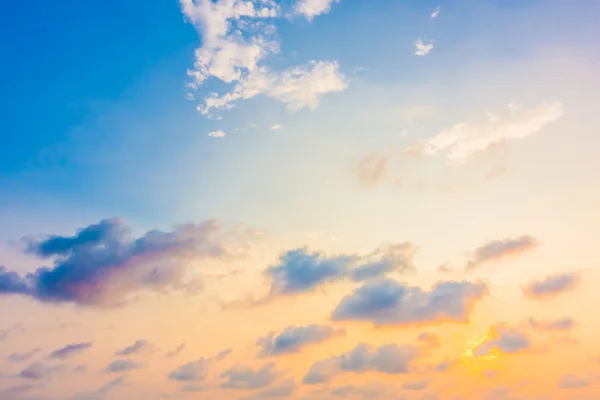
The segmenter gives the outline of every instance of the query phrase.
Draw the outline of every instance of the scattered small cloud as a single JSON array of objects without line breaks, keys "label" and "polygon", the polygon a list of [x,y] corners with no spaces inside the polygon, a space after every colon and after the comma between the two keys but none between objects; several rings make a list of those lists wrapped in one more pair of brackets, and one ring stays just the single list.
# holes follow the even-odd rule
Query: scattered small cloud
[{"label": "scattered small cloud", "polygon": [[232,349],[226,349],[221,351],[213,358],[217,361],[220,361],[225,359],[226,358],[232,353]]},{"label": "scattered small cloud", "polygon": [[261,389],[266,387],[273,383],[280,375],[275,367],[275,363],[269,363],[256,370],[243,365],[237,365],[227,370],[220,375],[221,378],[228,379],[220,385],[225,389],[243,389],[247,390],[252,389]]},{"label": "scattered small cloud", "polygon": [[318,16],[324,14],[329,13],[333,4],[338,2],[341,0],[297,0],[294,6],[294,15],[298,15],[302,16],[311,22]]},{"label": "scattered small cloud", "polygon": [[540,331],[551,332],[564,331],[568,331],[574,328],[577,324],[575,320],[571,318],[567,317],[556,319],[540,320],[532,317],[528,321],[531,327],[536,330]]},{"label": "scattered small cloud", "polygon": [[271,130],[281,130],[283,127],[284,126],[279,124],[275,124],[270,127]]},{"label": "scattered small cloud", "polygon": [[419,39],[414,43],[415,45],[415,55],[420,56],[425,56],[430,53],[433,49],[434,48],[433,41],[431,41],[427,43],[422,40],[423,39]]},{"label": "scattered small cloud", "polygon": [[516,353],[531,350],[534,346],[533,341],[529,334],[524,330],[504,324],[498,324],[491,328],[489,333],[486,337],[486,339],[473,349],[473,354],[477,357],[487,356],[489,354],[494,351],[504,353]]},{"label": "scattered small cloud", "polygon": [[564,105],[558,101],[550,103],[544,103],[534,108],[524,109],[513,104],[509,104],[506,115],[501,116],[488,113],[486,122],[473,123],[465,122],[457,124],[447,130],[441,132],[427,141],[423,152],[428,155],[434,155],[443,150],[447,150],[447,157],[451,162],[456,164],[465,162],[475,154],[486,150],[493,145],[514,139],[521,139],[542,131],[546,126],[560,118],[564,115]]},{"label": "scattered small cloud", "polygon": [[185,347],[185,343],[182,343],[174,349],[166,353],[166,357],[174,357],[181,353]]},{"label": "scattered small cloud", "polygon": [[441,281],[435,284],[429,292],[417,287],[408,285],[389,279],[385,279],[367,283],[342,299],[333,312],[331,318],[336,321],[363,321],[370,322],[377,326],[386,325],[397,325],[428,324],[442,322],[467,323],[470,314],[475,304],[488,294],[488,287],[482,282],[454,281]]},{"label": "scattered small cloud", "polygon": [[433,19],[437,18],[440,14],[441,10],[441,7],[439,6],[431,13],[430,17]]},{"label": "scattered small cloud", "polygon": [[427,379],[421,379],[421,380],[406,382],[402,384],[402,389],[405,390],[417,391],[421,391],[425,389],[429,386],[431,380]]},{"label": "scattered small cloud", "polygon": [[208,133],[209,138],[210,137],[217,138],[222,138],[226,136],[225,132],[221,130],[215,130],[217,131],[212,131]]},{"label": "scattered small cloud", "polygon": [[120,360],[115,360],[108,364],[102,372],[109,373],[120,373],[127,372],[133,370],[142,368],[144,364],[141,364],[129,359],[118,359]]},{"label": "scattered small cloud", "polygon": [[389,161],[388,157],[374,154],[370,154],[361,158],[356,165],[356,174],[359,184],[364,187],[371,187],[380,182],[385,176],[389,165]]},{"label": "scattered small cloud", "polygon": [[62,348],[56,350],[50,353],[49,357],[53,359],[58,359],[63,360],[79,354],[92,347],[92,342],[84,342],[78,343],[70,344]]},{"label": "scattered small cloud", "polygon": [[293,353],[297,352],[307,346],[327,341],[333,337],[345,334],[345,330],[336,329],[330,326],[313,324],[304,327],[298,326],[291,326],[279,333],[273,332],[258,340],[257,344],[261,349],[259,353],[259,357],[267,357]]},{"label": "scattered small cloud", "polygon": [[591,385],[591,383],[588,379],[575,376],[576,375],[568,374],[562,377],[558,383],[557,388],[565,390],[578,389],[587,387]]},{"label": "scattered small cloud", "polygon": [[41,351],[39,347],[28,352],[20,353],[13,353],[9,355],[9,360],[13,362],[20,362],[28,360]]},{"label": "scattered small cloud", "polygon": [[180,366],[171,372],[168,377],[169,379],[183,382],[194,381],[201,381],[205,380],[208,374],[209,366],[209,362],[206,358],[202,358],[186,363]]},{"label": "scattered small cloud", "polygon": [[372,382],[362,385],[349,385],[339,386],[332,388],[331,393],[333,396],[343,398],[382,399],[386,399],[397,398],[398,390],[392,386],[384,384],[380,382]]},{"label": "scattered small cloud", "polygon": [[18,375],[18,377],[30,380],[42,380],[47,378],[63,369],[63,366],[59,365],[49,365],[37,362],[30,365],[21,371]]},{"label": "scattered small cloud", "polygon": [[427,332],[423,332],[418,335],[417,340],[419,342],[424,344],[427,348],[431,349],[435,349],[440,347],[439,337],[436,334]]},{"label": "scattered small cloud", "polygon": [[552,299],[567,292],[575,290],[581,282],[581,278],[579,274],[574,272],[569,273],[562,273],[551,275],[543,279],[532,281],[522,286],[522,292],[528,299],[543,300]]},{"label": "scattered small cloud", "polygon": [[506,174],[506,170],[504,167],[496,166],[488,171],[484,176],[484,180],[488,182],[499,178]]},{"label": "scattered small cloud", "polygon": [[153,344],[144,339],[138,339],[135,343],[120,350],[115,353],[116,356],[126,356],[138,354],[145,353],[153,352],[155,348]]},{"label": "scattered small cloud", "polygon": [[493,262],[531,250],[539,245],[538,240],[532,236],[528,235],[523,235],[518,237],[513,237],[496,240],[491,241],[477,248],[473,253],[472,259],[466,264],[466,269],[473,269],[485,263]]}]

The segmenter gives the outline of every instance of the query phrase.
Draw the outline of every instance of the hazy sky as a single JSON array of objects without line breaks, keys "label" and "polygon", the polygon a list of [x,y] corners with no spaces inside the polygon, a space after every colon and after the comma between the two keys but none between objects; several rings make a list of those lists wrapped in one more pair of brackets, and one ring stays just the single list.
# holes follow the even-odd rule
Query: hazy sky
[{"label": "hazy sky", "polygon": [[600,1],[588,0],[180,0],[9,2],[1,10],[0,200],[0,400],[242,399],[521,400],[600,399],[600,321],[598,314],[600,211],[600,24]]}]

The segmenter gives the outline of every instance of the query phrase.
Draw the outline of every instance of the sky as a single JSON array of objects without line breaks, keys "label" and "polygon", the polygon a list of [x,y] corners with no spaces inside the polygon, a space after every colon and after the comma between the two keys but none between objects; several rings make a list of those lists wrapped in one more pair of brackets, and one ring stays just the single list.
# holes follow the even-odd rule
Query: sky
[{"label": "sky", "polygon": [[7,2],[0,13],[0,115],[0,400],[220,399],[227,400],[557,400],[600,399],[600,324],[594,304],[599,304],[600,160],[598,156],[600,71],[600,3],[594,0],[223,0],[109,1]]}]

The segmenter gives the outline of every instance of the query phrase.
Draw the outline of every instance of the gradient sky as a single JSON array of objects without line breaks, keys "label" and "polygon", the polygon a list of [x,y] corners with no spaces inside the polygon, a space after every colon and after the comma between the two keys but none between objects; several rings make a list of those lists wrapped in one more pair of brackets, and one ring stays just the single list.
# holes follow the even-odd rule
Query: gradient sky
[{"label": "gradient sky", "polygon": [[9,2],[1,10],[0,198],[0,400],[218,399],[483,400],[600,399],[599,253],[596,244],[600,234],[600,99],[600,2],[593,0],[214,0]]}]

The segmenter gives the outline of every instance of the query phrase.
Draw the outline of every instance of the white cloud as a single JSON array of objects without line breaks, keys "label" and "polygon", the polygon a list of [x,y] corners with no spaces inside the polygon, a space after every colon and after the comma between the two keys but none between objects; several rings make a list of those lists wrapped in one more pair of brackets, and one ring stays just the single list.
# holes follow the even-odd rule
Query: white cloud
[{"label": "white cloud", "polygon": [[432,13],[432,14],[429,16],[433,19],[438,17],[441,11],[441,9],[439,5]]},{"label": "white cloud", "polygon": [[[313,61],[307,65],[292,67],[280,72],[271,69],[262,64],[265,58],[280,51],[280,45],[276,38],[276,29],[270,20],[282,16],[279,6],[272,0],[257,0],[253,1],[235,0],[180,0],[183,14],[196,27],[202,38],[202,46],[195,51],[194,68],[188,71],[190,89],[197,90],[211,77],[228,84],[234,84],[233,89],[223,94],[212,93],[197,108],[201,113],[210,116],[211,110],[227,109],[234,108],[234,101],[253,98],[261,93],[286,104],[291,111],[307,107],[313,109],[317,106],[321,96],[326,93],[344,90],[346,86],[345,77],[340,73],[337,62]],[[296,4],[294,9],[311,20],[315,16],[329,11],[333,0],[301,0]]]},{"label": "white cloud", "polygon": [[284,127],[280,124],[275,124],[270,127],[271,130],[280,130]]},{"label": "white cloud", "polygon": [[420,39],[418,39],[415,43],[415,54],[419,56],[424,56],[430,53],[434,46],[433,47],[433,42],[426,43],[424,42]]},{"label": "white cloud", "polygon": [[209,137],[220,138],[224,137],[227,134],[221,130],[218,130],[210,132],[208,134]]},{"label": "white cloud", "polygon": [[340,1],[338,0],[298,0],[294,7],[294,14],[304,16],[308,21],[312,22],[316,16],[323,14],[328,13],[331,9],[332,4]]},{"label": "white cloud", "polygon": [[511,103],[507,106],[507,114],[503,116],[488,114],[488,121],[481,123],[474,123],[466,122],[455,125],[449,129],[438,134],[427,141],[424,152],[431,155],[435,154],[442,150],[447,150],[447,156],[452,162],[459,163],[464,162],[474,154],[488,149],[491,145],[512,139],[524,138],[539,132],[550,123],[558,119],[564,115],[564,106],[561,102],[543,103],[535,108],[525,109],[520,108]]}]

